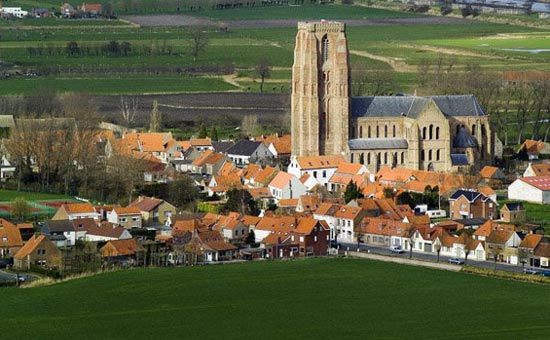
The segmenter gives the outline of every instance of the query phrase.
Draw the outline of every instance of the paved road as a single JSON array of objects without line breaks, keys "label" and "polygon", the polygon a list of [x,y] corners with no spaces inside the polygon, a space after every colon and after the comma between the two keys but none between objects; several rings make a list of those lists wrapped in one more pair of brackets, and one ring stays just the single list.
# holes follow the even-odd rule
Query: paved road
[{"label": "paved road", "polygon": [[[369,251],[374,254],[397,257],[403,257],[408,258],[409,252],[407,251],[401,254],[392,253],[388,248],[361,244],[359,248],[361,252]],[[491,261],[473,261],[471,255],[467,263],[469,266],[482,268],[495,269],[495,264]],[[498,270],[513,272],[522,272],[523,268],[521,265],[512,265],[504,263],[497,263],[496,268]],[[416,259],[433,261],[437,261],[437,254],[432,254],[413,251],[412,259]],[[357,244],[339,243],[341,253],[342,252],[348,249],[352,251],[357,251]],[[445,262],[452,257],[440,255],[440,262]]]}]

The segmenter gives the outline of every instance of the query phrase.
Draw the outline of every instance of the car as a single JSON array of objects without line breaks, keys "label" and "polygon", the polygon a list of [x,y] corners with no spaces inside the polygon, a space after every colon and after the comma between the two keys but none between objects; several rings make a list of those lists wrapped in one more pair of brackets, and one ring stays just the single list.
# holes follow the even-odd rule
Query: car
[{"label": "car", "polygon": [[8,268],[13,265],[13,259],[9,258],[0,258],[0,268]]},{"label": "car", "polygon": [[541,273],[537,270],[533,268],[524,268],[523,271],[523,273],[533,275],[537,275]]},{"label": "car", "polygon": [[545,270],[541,272],[541,275],[546,277],[550,277],[550,270]]},{"label": "car", "polygon": [[451,264],[463,265],[466,262],[462,259],[456,258],[449,258],[447,262]]},{"label": "car", "polygon": [[395,253],[399,254],[404,253],[404,251],[400,245],[394,245],[390,247],[390,251],[393,253]]}]

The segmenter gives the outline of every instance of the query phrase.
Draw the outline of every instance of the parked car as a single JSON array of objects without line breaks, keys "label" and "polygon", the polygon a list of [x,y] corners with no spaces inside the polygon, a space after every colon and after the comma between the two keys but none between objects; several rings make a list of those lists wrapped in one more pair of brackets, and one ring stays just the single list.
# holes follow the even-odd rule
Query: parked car
[{"label": "parked car", "polygon": [[390,251],[393,253],[395,253],[399,254],[404,253],[404,251],[400,245],[394,245],[390,247]]},{"label": "parked car", "polygon": [[458,258],[450,258],[449,260],[448,258],[448,263],[453,264],[462,265],[466,262],[462,259]]},{"label": "parked car", "polygon": [[524,268],[523,271],[523,273],[532,275],[536,275],[540,274],[540,271],[533,268]]},{"label": "parked car", "polygon": [[0,268],[8,268],[13,265],[13,259],[11,258],[0,258]]},{"label": "parked car", "polygon": [[545,270],[540,273],[541,275],[546,277],[550,277],[550,270]]}]

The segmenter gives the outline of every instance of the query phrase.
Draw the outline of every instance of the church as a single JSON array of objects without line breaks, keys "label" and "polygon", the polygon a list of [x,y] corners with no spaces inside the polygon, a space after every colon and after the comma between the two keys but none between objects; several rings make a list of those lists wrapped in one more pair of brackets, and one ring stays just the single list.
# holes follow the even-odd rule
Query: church
[{"label": "church", "polygon": [[444,96],[385,96],[351,97],[349,54],[344,23],[323,21],[310,23],[302,22],[298,23],[292,75],[291,114],[292,156],[343,155],[348,162],[364,164],[370,172],[376,172],[383,166],[405,167],[414,170],[429,170],[447,172],[461,172],[492,163],[494,155],[494,137],[488,116],[473,95]]}]

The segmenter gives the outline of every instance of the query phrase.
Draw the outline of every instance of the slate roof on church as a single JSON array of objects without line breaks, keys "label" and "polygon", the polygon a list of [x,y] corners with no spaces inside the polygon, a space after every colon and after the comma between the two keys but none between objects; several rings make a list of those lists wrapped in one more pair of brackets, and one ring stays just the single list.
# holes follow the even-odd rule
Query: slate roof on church
[{"label": "slate roof on church", "polygon": [[366,139],[353,139],[348,141],[348,145],[351,150],[362,150],[385,149],[408,149],[408,143],[405,139],[395,138],[368,138]]},{"label": "slate roof on church", "polygon": [[458,166],[469,165],[467,155],[463,154],[451,154],[450,157],[451,157],[452,165],[454,166]]},{"label": "slate roof on church", "polygon": [[474,139],[469,133],[466,129],[465,127],[461,127],[458,133],[453,140],[453,147],[456,148],[472,148],[477,146],[477,142]]},{"label": "slate roof on church", "polygon": [[352,117],[394,117],[405,116],[416,119],[428,103],[432,99],[442,112],[447,116],[484,116],[485,114],[475,97],[472,95],[453,95],[451,96],[435,96],[429,97],[407,96],[385,96],[353,97],[351,104],[351,113]]}]

